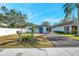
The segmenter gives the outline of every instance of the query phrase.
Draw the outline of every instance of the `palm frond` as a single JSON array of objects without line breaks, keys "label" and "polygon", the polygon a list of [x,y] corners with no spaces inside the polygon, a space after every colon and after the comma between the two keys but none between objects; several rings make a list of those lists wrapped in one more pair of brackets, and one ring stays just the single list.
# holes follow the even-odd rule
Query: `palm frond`
[{"label": "palm frond", "polygon": [[64,18],[66,19],[67,17],[71,15],[73,10],[74,10],[75,6],[75,4],[73,3],[67,3],[63,5],[62,9],[64,10],[65,16]]}]

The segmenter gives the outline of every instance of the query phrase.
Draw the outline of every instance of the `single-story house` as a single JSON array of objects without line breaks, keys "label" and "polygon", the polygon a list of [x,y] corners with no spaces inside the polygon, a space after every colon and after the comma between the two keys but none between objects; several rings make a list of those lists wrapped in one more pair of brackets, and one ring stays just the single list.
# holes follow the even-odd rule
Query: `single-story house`
[{"label": "single-story house", "polygon": [[[52,26],[47,26],[39,25],[35,25],[34,28],[34,32],[37,33],[47,33],[52,32],[53,29]],[[31,26],[26,26],[23,31],[28,32],[32,32],[32,26],[30,25]]]},{"label": "single-story house", "polygon": [[54,27],[53,25],[53,30],[54,32],[58,32],[71,33],[77,33],[77,20],[71,20],[73,21],[69,21],[64,24],[65,23],[55,25]]}]

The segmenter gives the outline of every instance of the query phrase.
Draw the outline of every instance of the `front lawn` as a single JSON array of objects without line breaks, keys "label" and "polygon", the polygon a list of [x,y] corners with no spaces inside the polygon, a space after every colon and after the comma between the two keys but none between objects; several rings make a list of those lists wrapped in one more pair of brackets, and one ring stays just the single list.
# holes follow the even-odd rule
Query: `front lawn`
[{"label": "front lawn", "polygon": [[4,45],[0,45],[0,48],[49,48],[53,47],[51,43],[47,41],[43,42],[39,41],[32,43],[24,43],[20,44],[22,43],[12,42]]},{"label": "front lawn", "polygon": [[[54,46],[52,46],[52,44],[50,42],[44,35],[36,34],[34,36],[38,40],[32,43],[27,43],[26,41],[25,43],[19,43],[16,41],[16,38],[19,36],[17,34],[14,34],[14,35],[2,36],[0,37],[0,43],[2,43],[2,44],[0,44],[0,48],[49,48],[49,47],[54,47]],[[22,37],[23,35],[27,35],[27,34],[22,34]],[[9,42],[7,42],[8,40]],[[7,43],[6,42],[7,42]]]},{"label": "front lawn", "polygon": [[66,37],[70,38],[74,40],[79,40],[79,36],[76,36],[72,34],[60,34]]}]

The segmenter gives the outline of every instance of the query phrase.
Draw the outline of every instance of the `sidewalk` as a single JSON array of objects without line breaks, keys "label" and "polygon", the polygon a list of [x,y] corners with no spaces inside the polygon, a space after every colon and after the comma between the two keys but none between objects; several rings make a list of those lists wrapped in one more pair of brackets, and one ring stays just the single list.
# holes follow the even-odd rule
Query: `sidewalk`
[{"label": "sidewalk", "polygon": [[72,47],[70,48],[0,48],[0,56],[79,56],[79,47]]}]

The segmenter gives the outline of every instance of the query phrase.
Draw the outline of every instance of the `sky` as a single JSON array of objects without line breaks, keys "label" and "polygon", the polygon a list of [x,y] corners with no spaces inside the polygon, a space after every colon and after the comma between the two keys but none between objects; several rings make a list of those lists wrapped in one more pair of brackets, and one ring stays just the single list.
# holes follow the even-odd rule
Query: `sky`
[{"label": "sky", "polygon": [[[26,22],[31,22],[35,24],[39,24],[38,25],[45,21],[47,21],[52,25],[59,22],[60,21],[64,18],[65,14],[62,8],[62,6],[65,4],[61,3],[0,3],[0,7],[2,5],[7,7],[9,9],[16,9],[17,11],[21,11],[22,13],[27,15],[28,17],[28,21],[26,18]],[[76,12],[75,13],[76,15]]]}]

